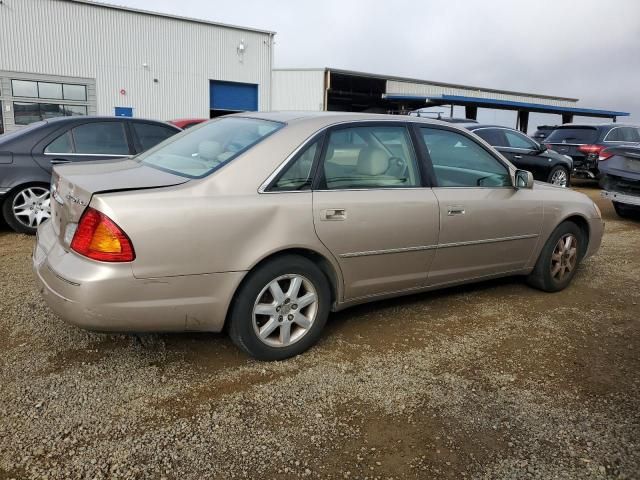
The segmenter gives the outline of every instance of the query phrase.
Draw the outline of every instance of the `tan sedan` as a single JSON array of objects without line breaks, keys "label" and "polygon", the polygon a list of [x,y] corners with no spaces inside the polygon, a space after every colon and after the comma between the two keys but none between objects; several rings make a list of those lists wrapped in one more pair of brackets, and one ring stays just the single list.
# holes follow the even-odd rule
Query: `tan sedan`
[{"label": "tan sedan", "polygon": [[479,137],[453,125],[414,117],[352,114],[291,112],[241,114],[214,120],[193,128],[132,159],[55,167],[52,188],[52,219],[40,226],[32,263],[42,292],[50,307],[68,322],[97,331],[220,331],[226,328],[235,344],[259,359],[281,359],[303,352],[318,340],[330,312],[370,301],[503,276],[523,275],[531,285],[551,293],[568,286],[580,261],[598,250],[604,229],[599,210],[591,200],[576,191],[533,182],[530,172],[517,170]]}]

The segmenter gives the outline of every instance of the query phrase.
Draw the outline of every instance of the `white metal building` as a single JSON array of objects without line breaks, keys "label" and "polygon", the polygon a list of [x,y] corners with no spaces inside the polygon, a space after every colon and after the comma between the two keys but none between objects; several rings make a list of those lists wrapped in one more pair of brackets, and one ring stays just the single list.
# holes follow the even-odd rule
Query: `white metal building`
[{"label": "white metal building", "polygon": [[0,133],[51,116],[84,114],[136,116],[163,120],[188,117],[208,118],[233,111],[270,109],[274,32],[258,30],[79,0],[1,0],[0,5]]},{"label": "white metal building", "polygon": [[578,99],[455,84],[329,68],[311,69],[277,69],[273,71],[272,107],[276,110],[355,111],[405,113],[412,110],[433,106],[464,106],[466,118],[476,119],[478,108],[518,111],[518,127],[526,132],[530,112],[560,115],[564,123],[572,121],[574,115],[581,116],[612,118],[630,115],[626,112],[582,108],[577,106]]}]

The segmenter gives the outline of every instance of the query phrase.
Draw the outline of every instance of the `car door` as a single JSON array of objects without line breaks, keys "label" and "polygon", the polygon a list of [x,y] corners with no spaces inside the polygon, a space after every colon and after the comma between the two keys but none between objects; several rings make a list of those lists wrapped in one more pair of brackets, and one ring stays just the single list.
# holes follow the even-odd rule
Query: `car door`
[{"label": "car door", "polygon": [[46,170],[50,172],[53,166],[70,162],[102,160],[127,157],[133,153],[131,142],[124,121],[116,119],[102,119],[98,121],[90,121],[79,123],[74,123],[48,136],[36,145],[32,151],[33,158]]},{"label": "car door", "polygon": [[413,146],[409,129],[401,122],[370,122],[366,123],[353,123],[329,129],[321,156],[313,193],[313,214],[316,233],[325,246],[331,251],[339,264],[343,275],[346,299],[351,299],[413,289],[424,286],[429,265],[434,256],[438,237],[438,202],[432,190],[425,185],[422,170]]},{"label": "car door", "polygon": [[525,266],[536,246],[541,229],[543,216],[543,205],[531,189],[513,189],[511,174],[506,164],[467,134],[442,127],[418,127],[435,180],[433,191],[439,202],[440,232],[437,250],[428,277],[428,285],[445,285],[471,279],[519,271]]}]

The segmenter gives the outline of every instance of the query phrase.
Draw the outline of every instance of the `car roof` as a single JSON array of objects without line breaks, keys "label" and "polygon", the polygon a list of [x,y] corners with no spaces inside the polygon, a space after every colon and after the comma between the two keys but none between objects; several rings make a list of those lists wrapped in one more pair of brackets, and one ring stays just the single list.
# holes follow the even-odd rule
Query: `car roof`
[{"label": "car roof", "polygon": [[451,123],[425,117],[402,115],[382,114],[351,112],[308,111],[273,111],[271,112],[243,112],[225,116],[228,117],[239,117],[260,119],[274,121],[290,124],[308,121],[314,121],[321,124],[330,125],[334,123],[357,121],[381,121],[421,123],[437,125],[455,126],[460,124]]},{"label": "car roof", "polygon": [[505,125],[483,124],[468,124],[468,125],[464,127],[470,130],[474,130],[488,128],[494,128],[505,129],[521,133],[520,131],[511,127],[503,126]]},{"label": "car roof", "polygon": [[43,120],[44,124],[62,123],[84,121],[88,120],[91,122],[95,121],[116,120],[138,121],[147,122],[157,123],[166,125],[170,125],[165,122],[157,120],[142,118],[127,117],[109,116],[91,116],[80,115],[76,116],[68,116],[54,117]]},{"label": "car roof", "polygon": [[557,126],[558,129],[563,128],[585,128],[589,127],[593,128],[616,127],[633,127],[638,128],[638,125],[630,124],[626,123],[611,122],[607,123],[592,124],[584,123],[569,123]]}]

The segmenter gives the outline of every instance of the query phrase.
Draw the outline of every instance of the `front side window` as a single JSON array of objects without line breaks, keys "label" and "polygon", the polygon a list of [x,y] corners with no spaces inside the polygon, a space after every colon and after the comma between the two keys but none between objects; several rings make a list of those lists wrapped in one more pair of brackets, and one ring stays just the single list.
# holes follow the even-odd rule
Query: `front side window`
[{"label": "front side window", "polygon": [[505,129],[504,133],[509,147],[514,148],[525,149],[530,150],[534,150],[538,147],[534,142],[524,135],[514,132]]},{"label": "front side window", "polygon": [[192,178],[199,178],[208,175],[238,156],[284,126],[281,122],[239,117],[226,117],[206,124],[199,128],[191,130],[179,135],[170,141],[140,155],[138,159],[145,164],[175,174]]},{"label": "front side window", "polygon": [[129,148],[125,133],[124,126],[121,122],[95,122],[81,125],[72,129],[72,133],[76,149],[76,153],[80,154],[101,155],[129,155]]},{"label": "front side window", "polygon": [[487,151],[469,137],[452,131],[423,127],[420,130],[428,151],[434,170],[438,186],[443,187],[504,187],[513,185],[507,167],[500,162]]},{"label": "front side window", "polygon": [[283,172],[272,186],[269,191],[292,191],[307,190],[311,188],[312,179],[311,176],[313,163],[320,144],[320,139],[314,141],[303,149],[292,162],[289,163]]},{"label": "front side window", "polygon": [[337,130],[330,133],[326,151],[322,164],[326,188],[331,189],[392,188],[417,187],[421,185],[419,170],[409,134],[405,126],[362,126]]},{"label": "front side window", "polygon": [[640,142],[640,133],[638,129],[631,127],[625,127],[621,130],[623,130],[623,141],[630,142]]},{"label": "front side window", "polygon": [[177,131],[173,129],[160,125],[145,123],[133,122],[132,125],[141,147],[143,151],[152,148],[161,142],[177,133]]}]

